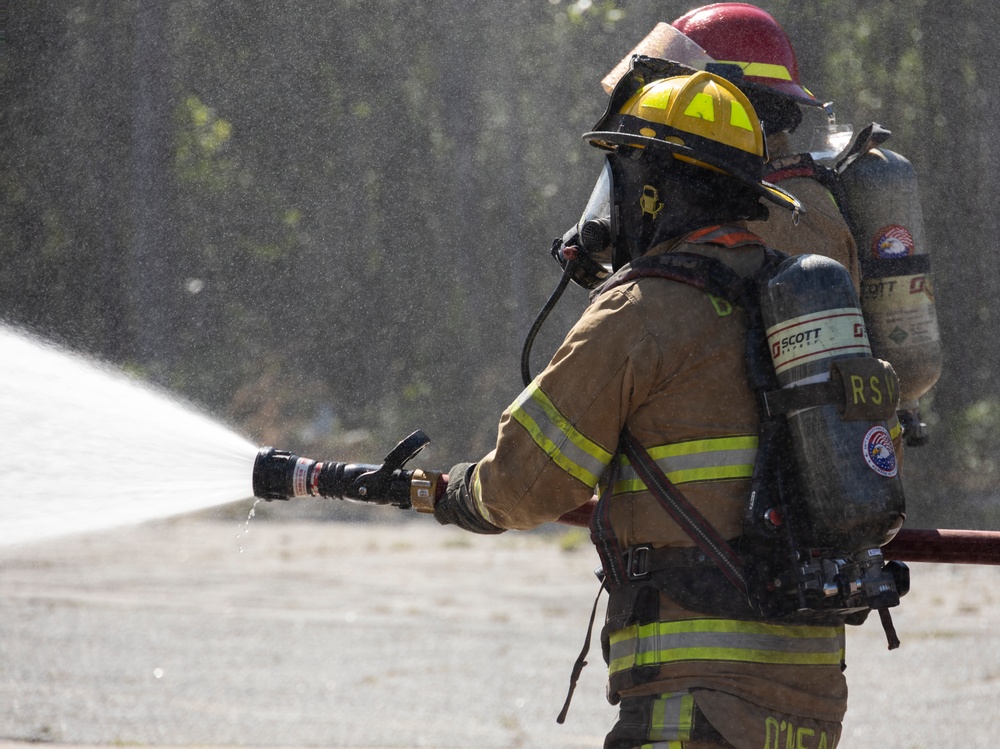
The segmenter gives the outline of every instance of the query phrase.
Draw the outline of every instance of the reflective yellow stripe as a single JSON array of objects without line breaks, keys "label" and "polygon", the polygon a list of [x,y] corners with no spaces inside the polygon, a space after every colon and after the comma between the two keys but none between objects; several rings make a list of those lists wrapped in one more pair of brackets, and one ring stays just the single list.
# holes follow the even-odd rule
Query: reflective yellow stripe
[{"label": "reflective yellow stripe", "polygon": [[[676,443],[649,448],[648,452],[671,482],[677,485],[695,482],[743,479],[752,477],[758,442],[757,435],[737,435]],[[619,475],[614,488],[616,494],[644,491],[646,487],[625,456],[621,456]]]},{"label": "reflective yellow stripe", "polygon": [[712,97],[705,93],[696,93],[691,100],[684,112],[685,115],[708,121],[715,122],[714,102]]},{"label": "reflective yellow stripe", "polygon": [[724,661],[748,663],[794,665],[840,665],[844,656],[844,627],[789,626],[721,619],[694,619],[671,622],[656,622],[645,625],[632,625],[611,634],[609,674],[613,675],[633,667],[656,666],[688,661]]},{"label": "reflective yellow stripe", "polygon": [[892,440],[896,440],[902,432],[902,427],[899,421],[897,416],[894,415],[890,420],[889,431],[890,436]]},{"label": "reflective yellow stripe", "polygon": [[755,62],[719,61],[720,64],[736,65],[741,67],[745,75],[750,76],[770,78],[788,81],[793,81],[789,71],[785,66],[774,64]]},{"label": "reflective yellow stripe", "polygon": [[471,493],[474,504],[480,515],[488,522],[498,525],[493,519],[488,509],[483,502],[481,484],[479,470],[479,465],[477,464],[473,472],[473,479],[471,489]]},{"label": "reflective yellow stripe", "polygon": [[738,102],[734,99],[730,103],[731,110],[730,115],[730,123],[731,125],[753,132],[753,127],[745,108]]},{"label": "reflective yellow stripe", "polygon": [[610,463],[613,455],[597,443],[586,437],[562,414],[551,400],[536,384],[532,383],[521,394],[510,408],[512,418],[525,428],[537,445],[562,469],[591,488],[597,485],[599,478]]},{"label": "reflective yellow stripe", "polygon": [[650,728],[648,738],[654,741],[662,742],[666,740],[672,743],[689,740],[692,728],[694,709],[694,701],[691,693],[666,693],[657,698],[652,707]]}]

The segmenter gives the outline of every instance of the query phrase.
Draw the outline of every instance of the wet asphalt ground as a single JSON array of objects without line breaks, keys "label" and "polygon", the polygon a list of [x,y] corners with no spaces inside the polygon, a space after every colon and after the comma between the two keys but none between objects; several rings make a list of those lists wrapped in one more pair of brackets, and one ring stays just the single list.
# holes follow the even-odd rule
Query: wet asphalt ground
[{"label": "wet asphalt ground", "polygon": [[[604,674],[597,637],[565,725],[555,723],[597,590],[595,554],[578,529],[482,538],[420,518],[395,523],[396,516],[376,514],[374,523],[288,521],[276,507],[245,525],[247,506],[222,518],[207,514],[0,549],[0,749],[23,749],[26,744],[389,748],[404,747],[600,747],[616,711],[604,701]],[[877,618],[848,633],[850,707],[841,748],[909,749],[995,747],[1000,694],[1000,568],[914,564],[912,591],[893,615],[903,647],[888,653]]]}]

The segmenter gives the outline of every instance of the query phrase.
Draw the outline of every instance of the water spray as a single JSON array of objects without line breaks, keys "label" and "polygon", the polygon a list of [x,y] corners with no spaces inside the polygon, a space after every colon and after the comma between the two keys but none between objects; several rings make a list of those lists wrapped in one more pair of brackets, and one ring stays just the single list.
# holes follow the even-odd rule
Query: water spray
[{"label": "water spray", "polygon": [[110,529],[244,501],[251,495],[250,473],[258,447],[235,429],[187,401],[130,375],[114,365],[60,347],[23,329],[0,324],[0,433],[5,441],[0,456],[0,504],[4,515],[0,527],[0,547]]}]

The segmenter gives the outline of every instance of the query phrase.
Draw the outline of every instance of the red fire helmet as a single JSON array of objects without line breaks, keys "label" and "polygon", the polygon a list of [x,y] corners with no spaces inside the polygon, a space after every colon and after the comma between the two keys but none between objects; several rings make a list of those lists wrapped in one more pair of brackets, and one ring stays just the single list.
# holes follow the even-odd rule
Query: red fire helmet
[{"label": "red fire helmet", "polygon": [[810,104],[821,103],[800,84],[796,57],[788,36],[776,20],[762,9],[748,3],[716,3],[691,10],[673,22],[672,26],[696,43],[718,62],[740,65],[748,80],[768,86],[780,92]]}]

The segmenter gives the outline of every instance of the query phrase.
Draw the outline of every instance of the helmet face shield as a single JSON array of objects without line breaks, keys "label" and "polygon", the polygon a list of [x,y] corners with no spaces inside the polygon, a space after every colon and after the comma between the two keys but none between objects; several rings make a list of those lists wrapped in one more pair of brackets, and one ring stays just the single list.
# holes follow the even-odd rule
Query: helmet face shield
[{"label": "helmet face shield", "polygon": [[613,174],[609,158],[605,157],[600,174],[577,226],[580,248],[588,258],[605,269],[611,269],[613,258],[613,236],[614,232],[612,217],[613,191]]},{"label": "helmet face shield", "polygon": [[609,161],[605,158],[600,174],[578,224],[578,229],[582,228],[586,222],[594,220],[605,220],[610,221],[611,215],[611,195],[612,173]]},{"label": "helmet face shield", "polygon": [[675,61],[692,69],[704,70],[707,64],[714,62],[713,58],[698,44],[679,30],[664,22],[659,22],[651,32],[602,79],[601,84],[607,94],[611,94],[620,80],[629,73],[632,60],[635,55],[664,60]]},{"label": "helmet face shield", "polygon": [[576,284],[588,290],[595,288],[611,275],[613,248],[611,229],[612,175],[609,159],[605,158],[603,165],[586,206],[578,222],[553,243],[552,254]]},{"label": "helmet face shield", "polygon": [[573,279],[586,288],[594,288],[610,275],[613,261],[612,196],[613,177],[609,159],[605,158],[603,166],[584,210],[576,226],[573,238],[577,248],[576,258],[578,270]]}]

